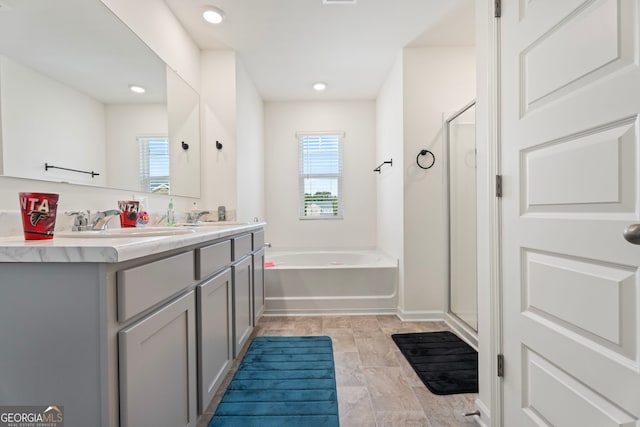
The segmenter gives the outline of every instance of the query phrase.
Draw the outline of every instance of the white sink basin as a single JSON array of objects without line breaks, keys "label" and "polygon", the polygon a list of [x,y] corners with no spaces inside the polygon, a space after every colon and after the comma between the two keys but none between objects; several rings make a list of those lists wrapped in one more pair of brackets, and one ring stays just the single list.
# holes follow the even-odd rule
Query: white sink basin
[{"label": "white sink basin", "polygon": [[190,227],[226,227],[242,225],[248,225],[248,223],[244,223],[232,221],[220,221],[218,222],[206,222],[188,223],[184,223],[180,225]]},{"label": "white sink basin", "polygon": [[100,230],[96,230],[72,232],[63,232],[55,233],[54,237],[69,238],[125,238],[142,237],[165,236],[180,235],[184,234],[195,233],[195,229],[171,227],[149,227],[147,228],[127,228]]}]

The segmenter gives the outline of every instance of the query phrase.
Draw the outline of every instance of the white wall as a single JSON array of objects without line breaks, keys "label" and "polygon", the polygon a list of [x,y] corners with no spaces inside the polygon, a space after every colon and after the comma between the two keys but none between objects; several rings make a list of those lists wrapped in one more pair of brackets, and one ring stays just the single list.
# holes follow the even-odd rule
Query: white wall
[{"label": "white wall", "polygon": [[[237,204],[237,171],[236,167],[237,145],[237,124],[236,109],[237,105],[236,82],[236,56],[233,51],[223,50],[202,51],[201,60],[203,83],[201,89],[201,137],[203,142],[202,149],[202,208],[213,209],[223,204],[228,210],[235,211]],[[223,144],[223,150],[216,150],[216,140]]]},{"label": "white wall", "polygon": [[241,61],[236,57],[237,112],[237,151],[238,155],[237,170],[237,220],[245,222],[249,222],[257,218],[261,221],[265,220],[264,177],[264,103]]},{"label": "white wall", "polygon": [[118,188],[127,189],[138,188],[139,180],[139,145],[136,137],[143,136],[164,136],[168,135],[167,122],[167,104],[108,104],[105,109],[106,117],[106,138],[107,142],[106,159],[108,180],[106,185],[112,188]]},{"label": "white wall", "polygon": [[[443,163],[443,115],[458,110],[475,98],[475,49],[471,47],[434,47],[430,48],[408,48],[404,50],[403,78],[404,82],[404,233],[404,297],[400,304],[400,315],[406,318],[420,318],[439,317],[447,306],[447,245],[445,177]],[[436,155],[435,166],[427,170],[420,169],[416,163],[416,157],[421,149],[428,149]]]},{"label": "white wall", "polygon": [[[404,216],[404,199],[403,186],[404,168],[403,145],[404,134],[403,125],[403,56],[401,51],[398,56],[383,85],[378,95],[376,103],[376,161],[380,162],[389,159],[393,159],[393,167],[383,167],[380,174],[376,176],[377,202],[377,223],[376,227],[378,239],[377,245],[379,249],[400,260],[403,259],[404,245],[404,229],[402,220]],[[399,263],[399,283],[404,284],[404,263]],[[399,300],[403,301],[404,288],[402,285],[399,289]]]},{"label": "white wall", "polygon": [[[265,192],[267,225],[266,229],[267,239],[276,248],[372,248],[376,246],[376,184],[377,174],[372,171],[377,165],[375,139],[376,123],[376,109],[374,101],[355,101],[351,102],[269,102],[265,104]],[[344,131],[343,159],[344,179],[343,183],[344,199],[344,220],[300,220],[298,204],[298,143],[295,133],[299,131]]]},{"label": "white wall", "polygon": [[[107,183],[105,131],[105,111],[102,103],[4,56],[0,56],[0,89],[2,93],[2,115],[1,119],[3,139],[14,143],[3,146],[3,174],[19,177],[34,177],[101,186]],[[89,175],[53,169],[45,171],[45,163],[57,166],[94,172],[101,174],[93,178]]]}]

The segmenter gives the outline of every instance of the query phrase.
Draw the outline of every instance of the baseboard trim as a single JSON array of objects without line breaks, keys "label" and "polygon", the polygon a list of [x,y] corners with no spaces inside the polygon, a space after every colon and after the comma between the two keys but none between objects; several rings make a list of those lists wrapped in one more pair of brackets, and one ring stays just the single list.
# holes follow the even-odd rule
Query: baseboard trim
[{"label": "baseboard trim", "polygon": [[374,310],[368,309],[333,309],[329,310],[323,309],[288,309],[284,310],[280,309],[268,309],[263,312],[263,317],[272,317],[304,316],[336,316],[341,315],[345,316],[354,315],[354,316],[361,315],[397,315],[396,310],[394,309],[378,309]]},{"label": "baseboard trim", "polygon": [[295,316],[350,315],[396,315],[402,321],[445,321],[445,313],[441,311],[407,311],[399,309],[327,309],[265,309],[261,316],[268,317],[281,316],[285,317],[290,316]]},{"label": "baseboard trim", "polygon": [[440,311],[411,311],[405,310],[398,308],[396,313],[399,318],[403,321],[444,321],[444,312]]},{"label": "baseboard trim", "polygon": [[473,331],[470,327],[456,317],[448,313],[445,313],[444,320],[450,328],[477,351],[478,351],[478,343],[477,332]]}]

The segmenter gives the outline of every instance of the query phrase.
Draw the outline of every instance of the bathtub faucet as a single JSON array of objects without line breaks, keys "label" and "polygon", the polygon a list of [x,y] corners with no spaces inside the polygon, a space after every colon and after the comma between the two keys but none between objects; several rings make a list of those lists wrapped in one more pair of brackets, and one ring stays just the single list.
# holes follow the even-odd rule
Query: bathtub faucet
[{"label": "bathtub faucet", "polygon": [[265,247],[270,248],[272,247],[271,243],[266,243],[265,241],[264,246]]}]

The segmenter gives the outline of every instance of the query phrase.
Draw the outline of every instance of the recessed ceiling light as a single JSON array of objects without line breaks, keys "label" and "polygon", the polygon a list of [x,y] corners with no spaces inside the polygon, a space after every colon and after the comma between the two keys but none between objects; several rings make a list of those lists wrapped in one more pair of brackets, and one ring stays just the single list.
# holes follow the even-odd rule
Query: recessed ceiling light
[{"label": "recessed ceiling light", "polygon": [[129,85],[129,88],[132,92],[136,93],[141,94],[146,92],[146,89],[144,87],[137,85]]},{"label": "recessed ceiling light", "polygon": [[326,83],[322,82],[317,82],[313,84],[313,89],[317,91],[323,91],[325,90],[327,86]]},{"label": "recessed ceiling light", "polygon": [[207,7],[203,14],[203,18],[208,22],[214,24],[219,24],[225,19],[225,15],[223,11],[215,7]]}]

